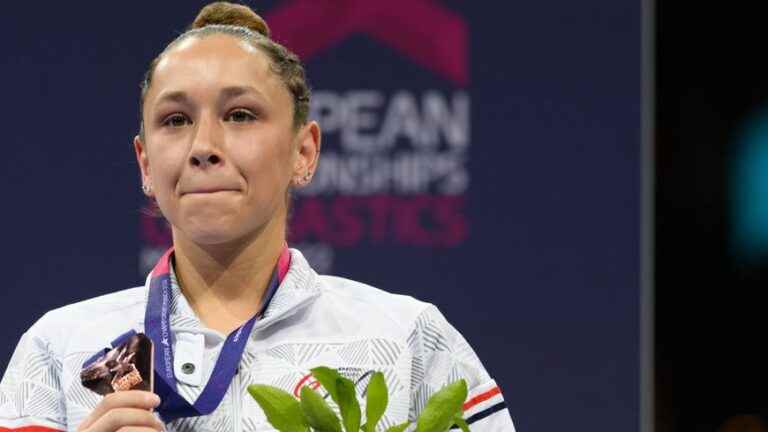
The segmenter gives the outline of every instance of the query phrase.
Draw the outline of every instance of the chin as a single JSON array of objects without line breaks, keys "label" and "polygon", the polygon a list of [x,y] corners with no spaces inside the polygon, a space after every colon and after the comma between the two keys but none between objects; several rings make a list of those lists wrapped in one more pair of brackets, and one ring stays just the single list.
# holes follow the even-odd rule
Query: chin
[{"label": "chin", "polygon": [[236,243],[240,243],[256,236],[270,225],[270,215],[262,212],[250,212],[246,209],[229,206],[220,205],[192,208],[180,208],[171,222],[175,229],[189,241],[201,245],[220,245]]},{"label": "chin", "polygon": [[186,217],[182,216],[174,225],[188,240],[201,245],[213,245],[230,243],[243,237],[245,233],[242,228],[244,224],[232,214],[211,212]]},{"label": "chin", "polygon": [[208,246],[240,243],[254,237],[264,226],[261,224],[253,224],[253,218],[247,218],[247,220],[229,215],[220,215],[217,217],[204,217],[190,218],[182,221],[176,227],[188,240],[199,245],[210,245]]}]

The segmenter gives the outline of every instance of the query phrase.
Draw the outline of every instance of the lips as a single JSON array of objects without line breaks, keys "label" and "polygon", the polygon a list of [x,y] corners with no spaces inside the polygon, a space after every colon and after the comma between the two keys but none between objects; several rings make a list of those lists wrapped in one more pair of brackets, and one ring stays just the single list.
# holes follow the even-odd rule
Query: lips
[{"label": "lips", "polygon": [[223,187],[201,187],[197,188],[184,189],[181,193],[181,195],[206,194],[212,194],[222,192],[239,192],[240,190],[239,188]]}]

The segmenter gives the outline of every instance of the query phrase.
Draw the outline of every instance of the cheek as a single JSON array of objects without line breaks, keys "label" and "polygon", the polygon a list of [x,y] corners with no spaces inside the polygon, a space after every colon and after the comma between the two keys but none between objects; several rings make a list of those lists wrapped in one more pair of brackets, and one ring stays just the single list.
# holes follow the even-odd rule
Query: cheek
[{"label": "cheek", "polygon": [[183,150],[183,146],[179,145],[164,145],[163,144],[150,147],[151,151],[148,152],[148,159],[151,174],[153,178],[153,182],[159,193],[163,193],[169,189],[173,189],[177,183],[183,169],[186,158],[186,154]]},{"label": "cheek", "polygon": [[256,142],[251,142],[243,146],[238,146],[236,150],[240,156],[233,159],[245,162],[241,167],[248,180],[259,179],[257,183],[252,185],[261,189],[270,188],[281,188],[285,187],[284,183],[290,178],[291,173],[290,169],[292,157],[290,149],[291,143],[287,137],[280,135],[265,137],[270,139],[261,139]]}]

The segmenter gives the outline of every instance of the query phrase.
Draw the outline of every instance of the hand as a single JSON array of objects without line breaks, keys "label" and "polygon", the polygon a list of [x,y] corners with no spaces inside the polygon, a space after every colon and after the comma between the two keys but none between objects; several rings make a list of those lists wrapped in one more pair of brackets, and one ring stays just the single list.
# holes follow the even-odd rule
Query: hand
[{"label": "hand", "polygon": [[160,398],[152,392],[133,390],[111,393],[105,396],[78,428],[78,432],[145,432],[164,431],[164,425],[150,412],[160,404]]}]

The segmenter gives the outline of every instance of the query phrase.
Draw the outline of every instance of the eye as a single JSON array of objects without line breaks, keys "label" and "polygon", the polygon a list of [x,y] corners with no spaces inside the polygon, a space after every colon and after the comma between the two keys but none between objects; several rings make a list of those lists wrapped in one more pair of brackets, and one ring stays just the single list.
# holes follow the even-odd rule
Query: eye
[{"label": "eye", "polygon": [[163,120],[162,125],[176,128],[184,126],[191,123],[191,121],[188,117],[183,114],[179,113],[175,113],[170,115]]},{"label": "eye", "polygon": [[229,113],[225,118],[226,121],[230,121],[238,123],[248,122],[252,121],[256,119],[256,115],[249,111],[244,109],[238,109]]}]

